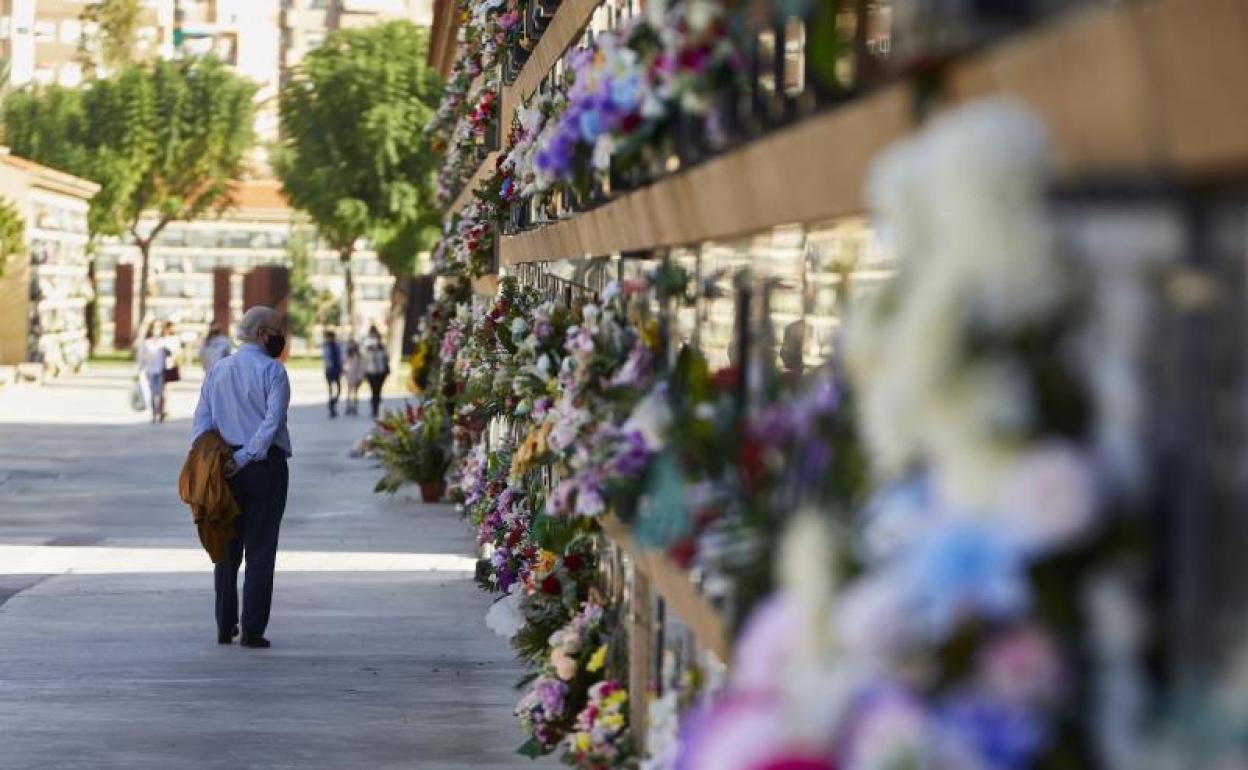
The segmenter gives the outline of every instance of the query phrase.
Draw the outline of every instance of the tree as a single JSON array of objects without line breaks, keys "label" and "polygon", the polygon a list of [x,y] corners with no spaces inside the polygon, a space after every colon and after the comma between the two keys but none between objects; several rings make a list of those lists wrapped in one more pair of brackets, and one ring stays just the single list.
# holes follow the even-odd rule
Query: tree
[{"label": "tree", "polygon": [[6,262],[10,257],[23,254],[25,250],[25,224],[24,219],[12,202],[7,199],[0,198],[0,276],[4,275]]},{"label": "tree", "polygon": [[347,322],[354,323],[354,285],[350,262],[358,241],[370,238],[390,270],[401,275],[411,271],[417,251],[430,246],[438,228],[432,181],[437,157],[424,137],[424,128],[434,113],[440,93],[438,76],[426,63],[428,31],[402,20],[363,29],[335,31],[322,45],[309,53],[282,91],[280,108],[283,143],[275,154],[276,168],[292,205],[308,213],[322,236],[340,257],[345,275]]},{"label": "tree", "polygon": [[[146,317],[150,248],[170,221],[193,219],[212,209],[230,205],[230,182],[242,173],[246,153],[253,144],[254,85],[230,72],[220,61],[211,57],[195,60],[128,65],[114,75],[80,89],[52,88],[20,92],[7,99],[4,108],[5,136],[14,153],[97,182],[102,188],[92,200],[89,221],[92,235],[129,235],[141,252],[139,323]],[[153,217],[145,227],[144,215]]]},{"label": "tree", "polygon": [[311,268],[311,248],[306,237],[295,230],[287,241],[287,253],[290,263],[289,325],[293,335],[304,337],[310,334],[314,325],[337,326],[342,318],[339,305],[331,293],[323,289],[318,293],[310,280]]},{"label": "tree", "polygon": [[139,30],[142,24],[144,9],[143,0],[102,0],[87,5],[79,16],[84,25],[96,25],[98,31],[91,35],[83,34],[79,43],[78,59],[87,73],[94,73],[101,65],[105,72],[111,72],[132,62],[137,48]]}]

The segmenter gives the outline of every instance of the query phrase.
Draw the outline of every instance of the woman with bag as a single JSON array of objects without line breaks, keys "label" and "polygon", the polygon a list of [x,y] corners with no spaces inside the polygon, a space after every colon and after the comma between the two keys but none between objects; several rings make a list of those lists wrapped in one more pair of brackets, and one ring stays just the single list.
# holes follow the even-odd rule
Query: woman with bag
[{"label": "woman with bag", "polygon": [[365,376],[369,384],[371,395],[371,413],[374,420],[379,416],[381,400],[381,394],[384,383],[390,371],[388,352],[381,339],[379,331],[375,325],[371,325],[368,331],[363,352]]},{"label": "woman with bag", "polygon": [[149,327],[145,338],[139,350],[139,372],[146,382],[152,415],[151,419],[153,423],[166,419],[164,391],[166,379],[166,370],[170,356],[163,339],[157,336],[157,328],[155,323]]},{"label": "woman with bag", "polygon": [[[182,345],[172,321],[166,321],[163,326],[163,335],[160,341],[168,353],[164,374],[164,383],[168,384],[180,381],[180,364],[182,360]],[[167,410],[165,406],[165,401],[162,396],[162,410],[160,418],[163,422],[167,417]]]}]

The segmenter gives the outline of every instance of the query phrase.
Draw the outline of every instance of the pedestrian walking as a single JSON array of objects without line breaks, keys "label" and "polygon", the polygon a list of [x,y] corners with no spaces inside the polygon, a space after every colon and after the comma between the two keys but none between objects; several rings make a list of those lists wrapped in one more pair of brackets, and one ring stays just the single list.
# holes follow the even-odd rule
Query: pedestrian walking
[{"label": "pedestrian walking", "polygon": [[331,330],[325,330],[322,348],[322,355],[326,380],[328,387],[328,407],[330,419],[337,417],[337,406],[341,393],[341,380],[343,372],[343,357],[342,350],[337,341],[335,332]]},{"label": "pedestrian walking", "polygon": [[165,386],[165,374],[170,353],[162,338],[157,335],[158,325],[152,324],[148,328],[145,338],[139,349],[139,372],[146,386],[152,423],[166,419],[164,394]]},{"label": "pedestrian walking", "polygon": [[[172,321],[164,321],[161,342],[166,348],[169,354],[166,360],[164,379],[166,385],[176,382],[181,381],[180,366],[184,358],[182,342]],[[162,399],[162,412],[161,417],[162,421],[167,418],[167,402]]]},{"label": "pedestrian walking", "polygon": [[206,374],[220,360],[230,355],[231,347],[229,340],[216,323],[211,323],[208,329],[207,335],[201,347],[199,356],[201,364]]},{"label": "pedestrian walking", "polygon": [[344,358],[344,371],[347,383],[347,392],[345,414],[358,417],[358,403],[359,391],[365,377],[363,361],[359,344],[352,338],[348,341]]},{"label": "pedestrian walking", "polygon": [[[288,461],[292,448],[287,422],[291,386],[285,367],[277,360],[286,345],[280,315],[271,308],[256,305],[245,312],[238,331],[242,344],[238,352],[216,363],[206,375],[194,417],[192,443],[214,429],[234,452],[225,469],[232,494],[242,511],[236,521],[236,537],[228,543],[223,557],[215,566],[217,642],[228,645],[241,626],[241,645],[260,649],[271,645],[264,635],[269,619],[279,530],[288,492]],[[237,574],[244,556],[247,564],[240,622]]]},{"label": "pedestrian walking", "polygon": [[388,352],[381,339],[380,333],[375,325],[370,325],[363,349],[364,367],[364,372],[370,388],[371,400],[371,415],[375,419],[379,416],[380,410],[382,388],[390,372]]}]

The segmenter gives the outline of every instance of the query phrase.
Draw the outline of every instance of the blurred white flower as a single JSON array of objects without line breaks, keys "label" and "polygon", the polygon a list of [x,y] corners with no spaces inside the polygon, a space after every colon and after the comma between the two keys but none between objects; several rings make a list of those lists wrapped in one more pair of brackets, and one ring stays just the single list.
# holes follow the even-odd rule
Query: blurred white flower
[{"label": "blurred white flower", "polygon": [[655,388],[635,406],[633,412],[621,427],[624,433],[634,431],[640,434],[651,452],[657,452],[666,445],[666,432],[673,418],[667,402],[667,395],[664,388]]},{"label": "blurred white flower", "polygon": [[489,629],[502,638],[511,639],[524,626],[526,622],[520,607],[522,597],[520,591],[512,591],[492,604],[486,615],[486,624]]},{"label": "blurred white flower", "polygon": [[893,659],[912,644],[916,635],[910,615],[907,580],[905,575],[896,569],[875,571],[848,584],[840,594],[834,611],[833,630],[840,644],[857,663],[881,663]]},{"label": "blurred white flower", "polygon": [[[833,532],[828,518],[816,511],[801,511],[791,519],[781,542],[777,562],[778,582],[798,605],[800,616],[807,618],[806,633],[822,631],[824,625],[821,621],[831,604],[833,595],[837,587],[836,578],[839,565]],[[822,639],[810,639],[809,644],[812,652],[823,648]]]},{"label": "blurred white flower", "polygon": [[680,747],[679,734],[679,691],[673,688],[668,688],[661,697],[652,700],[649,705],[646,735],[647,757],[640,763],[641,770],[675,770]]},{"label": "blurred white flower", "polygon": [[1095,520],[1098,500],[1097,479],[1086,456],[1069,443],[1055,441],[1042,444],[1024,454],[1005,477],[997,508],[1008,531],[1031,553],[1041,553],[1069,544],[1090,530]]}]

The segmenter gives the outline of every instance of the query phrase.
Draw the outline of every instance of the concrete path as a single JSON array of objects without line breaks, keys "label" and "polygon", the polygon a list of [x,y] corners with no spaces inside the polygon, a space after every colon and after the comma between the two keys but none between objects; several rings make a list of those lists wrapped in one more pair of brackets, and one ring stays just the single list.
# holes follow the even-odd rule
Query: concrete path
[{"label": "concrete path", "polygon": [[317,372],[296,372],[290,502],[284,519],[268,651],[216,644],[210,567],[176,491],[176,475],[184,457],[197,381],[177,384],[169,423],[152,426],[127,408],[125,371],[107,368],[48,385],[0,388],[0,770],[196,770],[214,768],[330,770],[534,768],[513,750],[523,741],[511,712],[520,670],[506,644],[483,627],[488,598],[471,583],[471,536],[449,506],[432,506],[371,494],[377,473],[368,462],[350,459],[346,452],[366,427],[366,419],[326,420]]}]

